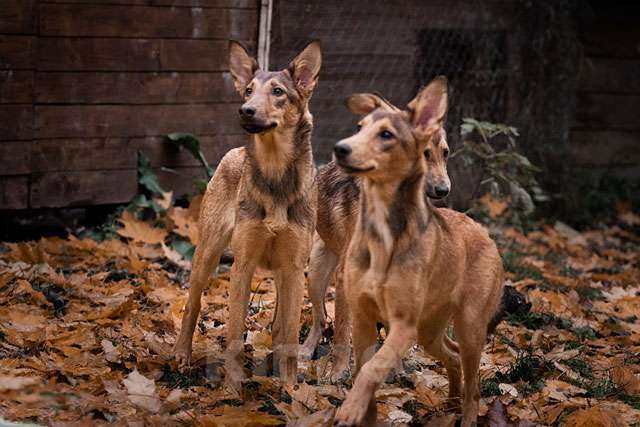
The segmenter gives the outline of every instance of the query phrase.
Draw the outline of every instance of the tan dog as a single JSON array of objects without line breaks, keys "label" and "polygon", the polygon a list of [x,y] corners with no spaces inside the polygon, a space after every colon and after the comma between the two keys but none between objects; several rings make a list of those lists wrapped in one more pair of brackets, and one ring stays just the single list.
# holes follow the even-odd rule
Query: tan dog
[{"label": "tan dog", "polygon": [[[342,267],[337,269],[338,265],[343,265],[347,248],[353,234],[359,213],[360,178],[347,174],[332,161],[321,169],[317,178],[319,195],[317,232],[311,253],[308,279],[309,285],[308,290],[312,306],[312,326],[300,352],[302,358],[311,358],[326,326],[326,312],[324,304],[327,287],[335,276],[336,299],[334,329],[334,344],[332,350],[332,364],[328,380],[334,383],[347,377],[351,352],[350,340],[351,334],[349,310],[346,304],[342,282]],[[429,198],[438,199],[445,197],[450,192],[450,182],[447,170],[447,161],[449,150],[444,129],[441,129],[438,136],[430,140],[424,153],[426,164],[426,194]],[[386,101],[379,107],[383,110],[400,112],[398,108]]]},{"label": "tan dog", "polygon": [[225,354],[225,386],[239,393],[244,377],[244,344],[243,335],[253,273],[258,265],[273,271],[277,290],[277,303],[272,330],[275,367],[279,368],[281,379],[288,383],[296,382],[298,342],[301,308],[305,282],[304,271],[311,248],[316,219],[317,194],[310,138],[312,129],[312,119],[308,106],[321,66],[320,43],[312,41],[283,71],[269,72],[259,70],[257,63],[239,43],[230,42],[230,69],[236,88],[245,101],[239,111],[241,126],[255,137],[247,146],[229,151],[221,161],[203,199],[199,221],[200,242],[195,251],[190,281],[191,286],[180,333],[175,348],[175,358],[183,365],[190,362],[193,332],[200,309],[201,294],[210,274],[217,264],[224,248],[230,243],[235,260],[232,266],[227,327],[227,348]]},{"label": "tan dog", "polygon": [[[421,91],[404,112],[390,112],[375,110],[380,103],[376,95],[356,95],[347,100],[352,112],[366,116],[360,122],[361,128],[357,134],[338,143],[334,148],[338,165],[347,172],[361,178],[360,214],[354,235],[349,245],[345,266],[345,288],[353,320],[353,338],[357,374],[353,386],[336,415],[335,422],[338,426],[374,425],[376,416],[375,391],[409,348],[417,342],[430,354],[442,361],[447,370],[450,397],[460,397],[462,389],[461,371],[465,375],[462,426],[470,426],[477,422],[479,400],[478,369],[488,325],[497,308],[502,291],[502,264],[497,248],[484,229],[465,215],[451,210],[432,208],[424,196],[425,170],[424,149],[440,131],[447,106],[447,86],[445,78],[437,78]],[[379,351],[375,352],[377,320],[389,325],[388,336]],[[447,326],[452,319],[457,343],[447,337]]]}]

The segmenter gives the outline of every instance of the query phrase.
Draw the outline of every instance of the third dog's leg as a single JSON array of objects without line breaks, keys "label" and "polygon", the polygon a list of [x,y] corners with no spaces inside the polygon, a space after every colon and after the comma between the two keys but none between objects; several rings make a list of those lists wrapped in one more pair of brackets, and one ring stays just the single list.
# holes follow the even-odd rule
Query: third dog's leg
[{"label": "third dog's leg", "polygon": [[462,311],[454,320],[455,333],[459,343],[464,379],[464,390],[462,427],[469,427],[475,425],[477,421],[480,394],[478,373],[481,354],[486,338],[486,321],[483,325],[483,318],[482,313],[475,317],[474,313]]},{"label": "third dog's leg", "polygon": [[334,330],[334,340],[332,352],[332,369],[329,380],[333,383],[338,382],[344,378],[348,371],[351,353],[351,347],[350,343],[351,335],[351,312],[349,308],[345,290],[344,277],[344,264],[341,262],[336,273],[335,288],[336,292]]},{"label": "third dog's leg", "polygon": [[338,256],[328,249],[322,240],[316,236],[311,253],[309,265],[308,291],[312,306],[312,316],[313,314],[312,326],[306,339],[300,350],[300,354],[301,358],[310,359],[316,347],[321,339],[326,320],[325,300],[327,288],[335,271],[338,261]]}]

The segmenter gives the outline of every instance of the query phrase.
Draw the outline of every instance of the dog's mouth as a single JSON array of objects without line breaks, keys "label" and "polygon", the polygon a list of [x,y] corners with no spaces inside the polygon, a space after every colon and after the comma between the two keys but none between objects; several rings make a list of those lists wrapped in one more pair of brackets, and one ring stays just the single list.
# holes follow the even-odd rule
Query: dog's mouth
[{"label": "dog's mouth", "polygon": [[376,168],[373,166],[366,168],[360,168],[352,166],[348,164],[344,163],[344,161],[336,160],[337,165],[347,173],[352,174],[359,174],[369,172]]},{"label": "dog's mouth", "polygon": [[262,124],[247,122],[241,122],[241,127],[249,133],[254,134],[262,133],[270,130],[278,126],[275,122],[268,124]]},{"label": "dog's mouth", "polygon": [[426,191],[426,195],[431,199],[438,200],[442,199],[447,196],[440,196],[430,191]]}]

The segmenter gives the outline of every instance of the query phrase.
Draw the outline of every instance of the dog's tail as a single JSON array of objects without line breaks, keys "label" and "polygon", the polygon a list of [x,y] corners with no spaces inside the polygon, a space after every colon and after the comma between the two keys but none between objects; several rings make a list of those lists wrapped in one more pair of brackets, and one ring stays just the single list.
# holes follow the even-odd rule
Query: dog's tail
[{"label": "dog's tail", "polygon": [[501,297],[501,301],[496,312],[488,325],[487,335],[493,334],[499,323],[510,315],[523,314],[528,313],[532,305],[526,301],[525,295],[518,291],[512,286],[503,286],[503,291]]}]

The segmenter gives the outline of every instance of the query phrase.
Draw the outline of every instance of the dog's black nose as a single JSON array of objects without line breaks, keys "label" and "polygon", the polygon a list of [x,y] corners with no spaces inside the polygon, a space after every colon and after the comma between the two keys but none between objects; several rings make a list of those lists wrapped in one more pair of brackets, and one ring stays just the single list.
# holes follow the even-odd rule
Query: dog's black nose
[{"label": "dog's black nose", "polygon": [[252,117],[255,115],[256,111],[254,107],[248,106],[242,106],[239,111],[239,113],[241,116]]},{"label": "dog's black nose", "polygon": [[437,197],[443,197],[447,196],[450,190],[448,186],[439,185],[441,186],[435,186],[435,193]]},{"label": "dog's black nose", "polygon": [[334,152],[337,158],[344,158],[351,154],[352,151],[351,146],[345,143],[336,143],[334,147]]}]

